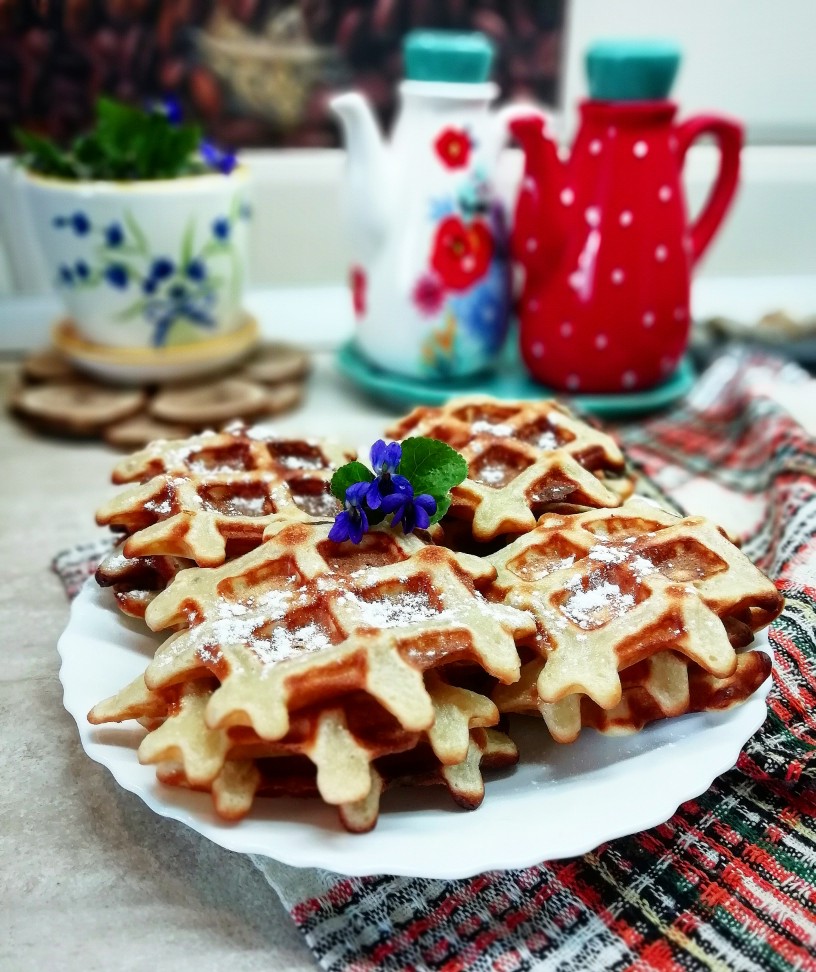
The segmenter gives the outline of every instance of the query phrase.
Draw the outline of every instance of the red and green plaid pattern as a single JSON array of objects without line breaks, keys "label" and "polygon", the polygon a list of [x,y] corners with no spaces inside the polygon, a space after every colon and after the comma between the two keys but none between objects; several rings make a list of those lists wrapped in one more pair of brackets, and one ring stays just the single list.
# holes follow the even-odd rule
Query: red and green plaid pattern
[{"label": "red and green plaid pattern", "polygon": [[[508,972],[543,968],[568,972],[722,969],[744,972],[816,968],[816,526],[816,444],[781,408],[757,391],[771,381],[805,382],[803,371],[773,359],[732,355],[716,361],[680,411],[616,429],[623,445],[643,470],[681,505],[691,496],[695,511],[717,518],[717,510],[744,511],[741,530],[746,552],[772,576],[787,599],[786,610],[770,631],[776,657],[767,721],[746,746],[735,769],[718,778],[705,794],[682,805],[667,824],[605,844],[583,857],[450,882],[382,876],[343,878],[323,871],[294,869],[263,858],[253,859],[289,909],[322,968],[330,971],[417,970]],[[82,576],[99,549],[65,554],[59,572],[64,575],[68,562]]]}]

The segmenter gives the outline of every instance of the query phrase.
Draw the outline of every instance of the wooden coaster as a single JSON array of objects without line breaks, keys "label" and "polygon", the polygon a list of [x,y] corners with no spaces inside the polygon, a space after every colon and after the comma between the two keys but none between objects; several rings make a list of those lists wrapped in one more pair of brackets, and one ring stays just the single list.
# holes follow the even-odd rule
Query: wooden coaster
[{"label": "wooden coaster", "polygon": [[305,378],[310,371],[310,359],[306,353],[290,346],[278,343],[272,343],[262,347],[257,354],[252,355],[250,362],[246,364],[242,372],[242,377],[265,384],[275,385]]},{"label": "wooden coaster", "polygon": [[195,425],[218,425],[236,418],[246,419],[267,412],[267,390],[262,386],[236,377],[204,384],[160,391],[152,400],[148,409],[153,417],[164,421],[185,423]]},{"label": "wooden coaster", "polygon": [[140,411],[146,406],[147,395],[141,390],[114,389],[80,379],[42,384],[19,388],[14,394],[11,403],[13,409],[24,416],[39,428],[61,434],[84,437],[98,435],[109,423],[119,421]]},{"label": "wooden coaster", "polygon": [[20,374],[22,384],[11,393],[8,404],[12,412],[41,432],[63,436],[101,437],[118,448],[135,449],[154,439],[184,437],[207,428],[217,428],[237,419],[258,420],[293,409],[302,400],[310,364],[308,354],[281,343],[262,346],[250,362],[234,367],[219,379],[205,378],[179,385],[140,389],[115,388],[80,375],[57,348],[50,348],[30,354],[23,363]]},{"label": "wooden coaster", "polygon": [[117,448],[129,450],[138,449],[153,440],[185,438],[193,434],[195,430],[192,426],[162,422],[153,418],[147,414],[142,413],[113,424],[102,430],[105,441]]},{"label": "wooden coaster", "polygon": [[24,359],[22,373],[24,378],[31,382],[53,382],[81,377],[77,371],[57,349],[52,347],[35,352]]}]

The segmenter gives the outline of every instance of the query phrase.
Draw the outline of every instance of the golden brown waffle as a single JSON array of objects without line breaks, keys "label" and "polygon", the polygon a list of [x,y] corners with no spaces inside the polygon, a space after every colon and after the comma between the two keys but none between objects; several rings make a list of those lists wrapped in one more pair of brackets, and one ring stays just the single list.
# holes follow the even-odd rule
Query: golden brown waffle
[{"label": "golden brown waffle", "polygon": [[111,587],[117,604],[124,613],[132,617],[143,618],[148,604],[153,600],[158,592],[166,587],[179,571],[193,565],[192,561],[181,558],[166,556],[127,558],[122,552],[121,547],[117,547],[101,562],[95,573],[96,582],[102,587]]},{"label": "golden brown waffle", "polygon": [[[380,705],[367,696],[348,696],[330,706],[313,706],[293,714],[286,737],[273,742],[262,740],[253,731],[242,728],[208,728],[205,719],[207,705],[218,684],[213,678],[197,679],[156,692],[148,689],[142,676],[88,713],[92,724],[138,719],[149,730],[137,752],[142,763],[159,765],[158,779],[212,791],[216,811],[226,819],[236,819],[248,812],[256,791],[285,795],[320,795],[326,802],[340,806],[342,819],[359,819],[363,808],[367,808],[369,827],[374,825],[383,779],[382,766],[377,772],[374,761],[421,747],[434,755],[430,761],[440,782],[447,782],[457,803],[475,806],[481,780],[478,770],[483,751],[474,746],[474,732],[499,720],[495,705],[479,694],[447,685],[435,672],[429,672],[425,681],[434,709],[434,727],[426,734],[405,731]],[[283,758],[294,756],[312,767],[308,774],[310,790],[300,794]],[[508,753],[506,745],[496,756]]]},{"label": "golden brown waffle", "polygon": [[206,433],[186,440],[157,442],[121,462],[114,471],[115,483],[136,482],[98,510],[97,522],[128,534],[122,552],[129,558],[164,555],[191,559],[203,567],[222,564],[228,555],[243,552],[260,543],[265,528],[277,513],[302,510],[316,516],[333,516],[340,509],[328,486],[335,468],[353,458],[353,452],[340,446],[313,441],[274,438],[241,426],[225,433]]},{"label": "golden brown waffle", "polygon": [[400,440],[413,436],[427,436],[445,441],[464,456],[468,465],[468,478],[453,490],[449,518],[470,523],[473,537],[482,543],[500,536],[521,534],[533,528],[537,517],[555,504],[567,502],[588,507],[616,507],[632,490],[632,479],[626,474],[624,459],[613,439],[582,422],[556,401],[510,402],[479,396],[470,396],[453,400],[443,407],[419,407],[389,428],[386,435]]},{"label": "golden brown waffle", "polygon": [[522,665],[520,681],[510,686],[498,686],[493,697],[501,712],[541,716],[554,739],[562,743],[572,743],[582,727],[590,727],[607,734],[624,734],[638,731],[651,722],[688,713],[726,709],[744,702],[769,676],[772,665],[770,657],[763,651],[749,651],[737,655],[737,667],[731,676],[717,678],[686,658],[670,650],[658,653],[620,672],[622,695],[620,702],[611,709],[603,709],[586,696],[570,696],[556,703],[542,702],[537,691],[538,679],[546,662],[539,658]]},{"label": "golden brown waffle", "polygon": [[534,647],[543,661],[535,686],[540,700],[560,707],[552,719],[559,720],[561,736],[574,736],[580,728],[580,697],[587,694],[601,709],[610,710],[622,701],[619,671],[668,649],[678,652],[718,679],[732,676],[738,666],[732,643],[744,644],[752,633],[776,618],[784,602],[772,584],[711,522],[699,517],[676,517],[642,500],[630,500],[618,510],[594,510],[572,515],[544,514],[536,529],[488,558],[499,571],[494,593],[506,603],[534,614],[539,629]]},{"label": "golden brown waffle", "polygon": [[[464,809],[473,810],[481,804],[484,794],[483,770],[508,768],[518,762],[518,751],[508,735],[492,729],[474,729],[470,734],[470,742],[466,759],[454,766],[444,766],[437,761],[429,747],[420,745],[407,752],[381,757],[372,765],[372,786],[365,799],[338,805],[339,818],[348,832],[367,833],[377,824],[382,793],[391,787],[445,785],[454,801]],[[279,755],[265,758],[227,760],[220,775],[209,785],[192,785],[180,763],[166,762],[157,766],[157,778],[164,784],[211,792],[216,811],[222,818],[232,821],[241,820],[251,810],[255,797],[313,797],[319,794],[314,766],[304,757]]]},{"label": "golden brown waffle", "polygon": [[433,726],[433,709],[423,679],[423,672],[451,664],[473,663],[505,683],[517,679],[519,666],[515,639],[530,636],[536,630],[531,617],[513,609],[488,603],[479,591],[495,579],[495,568],[484,560],[422,543],[417,537],[398,535],[383,527],[374,528],[358,546],[328,541],[331,523],[302,516],[300,520],[278,516],[269,523],[262,546],[220,567],[182,571],[167,590],[159,594],[146,611],[147,624],[155,630],[190,624],[159,648],[144,677],[152,690],[212,672],[222,683],[208,704],[207,722],[214,727],[249,725],[264,739],[281,739],[288,730],[288,712],[353,691],[364,691],[376,699],[409,731],[425,731]]}]

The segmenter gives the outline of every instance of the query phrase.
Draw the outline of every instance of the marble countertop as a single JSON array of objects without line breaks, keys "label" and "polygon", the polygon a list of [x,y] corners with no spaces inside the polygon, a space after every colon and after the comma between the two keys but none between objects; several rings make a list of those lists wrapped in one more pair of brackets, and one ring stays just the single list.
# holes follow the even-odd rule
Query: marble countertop
[{"label": "marble countertop", "polygon": [[[263,877],[246,858],[216,846],[179,824],[155,815],[137,797],[120,789],[107,769],[91,761],[81,749],[75,724],[63,707],[56,642],[67,621],[69,606],[57,577],[48,569],[55,553],[100,534],[93,522],[93,510],[110,494],[109,475],[116,454],[103,444],[64,441],[36,436],[4,413],[0,417],[0,556],[2,575],[0,602],[3,632],[0,695],[0,779],[6,781],[0,793],[0,968],[11,970],[154,970],[285,969],[295,972],[317,968],[298,930]],[[389,416],[350,390],[319,355],[305,406],[274,422],[282,431],[341,436],[355,443],[372,442]],[[0,393],[5,400],[18,365],[11,360],[0,364]]]}]

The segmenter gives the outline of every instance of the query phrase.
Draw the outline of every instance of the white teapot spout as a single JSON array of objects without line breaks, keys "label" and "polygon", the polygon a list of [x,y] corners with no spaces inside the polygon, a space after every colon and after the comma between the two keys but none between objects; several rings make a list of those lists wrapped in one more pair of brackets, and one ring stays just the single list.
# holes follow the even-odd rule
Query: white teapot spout
[{"label": "white teapot spout", "polygon": [[388,224],[389,194],[386,150],[381,131],[366,99],[359,93],[351,92],[337,96],[331,100],[330,107],[339,118],[343,131],[347,154],[345,203],[351,232],[362,254],[376,251],[386,232]]}]

